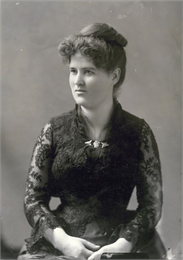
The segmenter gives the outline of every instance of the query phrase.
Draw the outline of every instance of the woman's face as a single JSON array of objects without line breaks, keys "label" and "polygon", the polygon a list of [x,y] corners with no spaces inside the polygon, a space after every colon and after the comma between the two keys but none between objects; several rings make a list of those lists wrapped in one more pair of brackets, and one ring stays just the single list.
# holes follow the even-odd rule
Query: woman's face
[{"label": "woman's face", "polygon": [[113,99],[113,88],[114,82],[112,74],[108,74],[102,70],[96,68],[92,61],[88,58],[86,56],[82,56],[80,53],[76,53],[71,59],[69,67],[70,67],[70,72],[69,81],[73,97],[77,104],[89,109],[95,109],[105,104],[111,104],[111,100]]}]

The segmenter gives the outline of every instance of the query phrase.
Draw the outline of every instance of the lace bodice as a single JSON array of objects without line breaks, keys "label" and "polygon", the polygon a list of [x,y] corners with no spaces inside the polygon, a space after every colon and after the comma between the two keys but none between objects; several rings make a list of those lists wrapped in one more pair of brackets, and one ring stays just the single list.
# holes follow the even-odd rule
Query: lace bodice
[{"label": "lace bodice", "polygon": [[[144,237],[146,233],[154,229],[161,216],[162,200],[162,185],[160,161],[156,142],[153,134],[147,123],[142,119],[138,118],[123,110],[118,102],[116,102],[114,108],[107,136],[105,141],[108,145],[103,147],[102,145],[95,147],[88,144],[89,138],[84,124],[77,112],[77,107],[73,110],[60,116],[52,118],[44,127],[39,135],[34,148],[27,180],[24,204],[26,217],[33,228],[31,238],[27,239],[27,247],[29,251],[33,250],[37,243],[44,235],[45,229],[61,226],[65,229],[68,234],[79,237],[83,235],[87,224],[94,220],[98,221],[103,230],[109,233],[109,242],[122,237],[136,244],[136,242]],[[138,206],[136,216],[128,223],[124,225],[124,217],[132,192],[136,186]],[[49,207],[49,203],[52,196],[61,198],[61,204],[56,212],[52,212]]]}]

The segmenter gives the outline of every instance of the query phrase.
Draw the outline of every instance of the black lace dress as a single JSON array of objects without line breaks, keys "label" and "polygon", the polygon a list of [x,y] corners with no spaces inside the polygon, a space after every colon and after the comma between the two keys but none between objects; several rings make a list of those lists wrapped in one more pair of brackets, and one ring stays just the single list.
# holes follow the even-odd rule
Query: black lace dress
[{"label": "black lace dress", "polygon": [[[35,145],[32,157],[26,186],[25,201],[25,213],[29,223],[32,227],[31,237],[27,239],[21,255],[26,254],[32,255],[41,254],[46,257],[56,256],[60,259],[67,259],[63,257],[59,258],[60,253],[49,243],[43,237],[45,230],[49,228],[53,229],[60,226],[70,235],[84,238],[101,246],[115,241],[120,237],[133,242],[135,246],[133,251],[137,252],[142,248],[147,245],[147,241],[151,241],[152,235],[161,216],[162,202],[162,182],[159,156],[156,141],[150,128],[145,121],[123,110],[120,104],[115,100],[112,116],[104,142],[96,142],[90,141],[82,118],[78,113],[78,105],[74,110],[51,119],[42,130]],[[138,208],[133,214],[128,212],[127,207],[135,186],[137,191]],[[60,205],[56,210],[50,211],[49,204],[51,197],[60,197]],[[151,253],[160,256],[150,245]]]}]

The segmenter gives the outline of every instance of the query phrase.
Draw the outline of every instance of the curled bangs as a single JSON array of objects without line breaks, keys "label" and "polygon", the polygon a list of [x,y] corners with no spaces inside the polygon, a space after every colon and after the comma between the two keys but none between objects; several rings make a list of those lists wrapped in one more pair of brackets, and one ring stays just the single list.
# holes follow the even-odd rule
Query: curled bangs
[{"label": "curled bangs", "polygon": [[58,48],[60,56],[61,56],[63,62],[67,64],[70,63],[71,59],[72,56],[79,52],[81,55],[85,56],[91,60],[98,69],[102,69],[108,72],[111,70],[108,65],[110,62],[109,63],[109,58],[112,54],[112,49],[111,51],[107,43],[102,39],[101,39],[94,37],[88,36],[90,37],[84,36],[75,35],[67,38],[63,41],[60,44]]}]

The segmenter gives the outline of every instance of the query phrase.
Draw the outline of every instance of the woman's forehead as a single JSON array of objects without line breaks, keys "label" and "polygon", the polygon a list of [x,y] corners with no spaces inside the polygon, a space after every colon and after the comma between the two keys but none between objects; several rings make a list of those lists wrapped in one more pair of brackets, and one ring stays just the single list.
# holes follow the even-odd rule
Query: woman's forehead
[{"label": "woman's forehead", "polygon": [[82,54],[78,52],[78,53],[75,54],[71,56],[70,62],[69,66],[72,67],[87,67],[96,68],[96,67],[91,58]]}]

